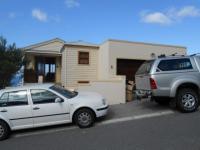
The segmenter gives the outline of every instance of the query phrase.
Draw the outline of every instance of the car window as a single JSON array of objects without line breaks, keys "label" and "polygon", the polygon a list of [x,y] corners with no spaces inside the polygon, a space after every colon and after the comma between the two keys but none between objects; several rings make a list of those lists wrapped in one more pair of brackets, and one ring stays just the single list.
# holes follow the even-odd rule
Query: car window
[{"label": "car window", "polygon": [[142,64],[136,73],[136,75],[142,74],[146,74],[150,73],[152,65],[153,65],[154,61],[155,60],[149,60],[151,61],[147,61]]},{"label": "car window", "polygon": [[41,89],[42,90],[38,89],[33,89],[35,90],[31,90],[31,95],[33,103],[34,104],[40,104],[51,103],[55,103],[55,99],[59,97],[55,94],[49,91]]},{"label": "car window", "polygon": [[3,107],[7,105],[8,97],[8,93],[3,93],[0,99],[0,107]]},{"label": "car window", "polygon": [[169,71],[182,70],[193,69],[190,59],[184,58],[186,59],[178,59],[164,60],[160,61],[159,65],[158,66],[159,70],[164,71]]},{"label": "car window", "polygon": [[8,92],[3,94],[0,99],[0,107],[16,106],[23,105],[28,105],[27,91],[15,91],[13,92]]},{"label": "car window", "polygon": [[56,85],[52,86],[49,88],[55,91],[65,97],[70,99],[71,98],[72,98],[78,95],[78,92],[74,91],[70,91],[60,86]]}]

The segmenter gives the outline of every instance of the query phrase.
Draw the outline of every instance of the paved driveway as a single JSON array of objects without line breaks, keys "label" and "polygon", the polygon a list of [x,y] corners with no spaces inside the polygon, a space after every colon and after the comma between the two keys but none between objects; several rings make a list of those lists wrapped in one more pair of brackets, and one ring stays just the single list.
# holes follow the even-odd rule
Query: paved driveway
[{"label": "paved driveway", "polygon": [[121,104],[115,105],[110,106],[110,108],[108,116],[105,118],[108,119],[120,118],[125,117],[134,116],[147,114],[156,113],[168,111],[174,111],[169,106],[165,105],[160,105],[147,99],[145,99],[141,101],[137,100],[135,100],[131,102],[129,102],[125,104]]}]

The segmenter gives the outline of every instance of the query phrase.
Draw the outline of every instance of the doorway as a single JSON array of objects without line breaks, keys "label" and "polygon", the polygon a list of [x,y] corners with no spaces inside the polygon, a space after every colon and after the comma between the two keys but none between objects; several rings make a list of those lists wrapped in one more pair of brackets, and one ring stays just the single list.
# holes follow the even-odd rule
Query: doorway
[{"label": "doorway", "polygon": [[135,75],[140,66],[146,61],[144,60],[140,60],[124,59],[117,59],[117,75],[124,75],[126,76],[126,80],[129,81],[129,80],[134,81],[135,79]]},{"label": "doorway", "polygon": [[37,79],[40,76],[44,77],[43,78],[43,82],[55,82],[56,72],[56,58],[54,57],[37,57],[39,56],[35,57],[35,63],[36,69]]}]

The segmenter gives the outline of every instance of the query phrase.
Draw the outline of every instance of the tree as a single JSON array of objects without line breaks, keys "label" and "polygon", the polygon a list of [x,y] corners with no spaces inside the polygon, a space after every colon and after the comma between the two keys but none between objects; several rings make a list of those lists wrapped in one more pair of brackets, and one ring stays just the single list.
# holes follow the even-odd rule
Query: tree
[{"label": "tree", "polygon": [[0,37],[0,89],[10,85],[10,82],[13,76],[22,66],[24,63],[24,54],[22,50],[16,47],[15,43],[9,45],[8,46],[7,41],[4,37]]}]

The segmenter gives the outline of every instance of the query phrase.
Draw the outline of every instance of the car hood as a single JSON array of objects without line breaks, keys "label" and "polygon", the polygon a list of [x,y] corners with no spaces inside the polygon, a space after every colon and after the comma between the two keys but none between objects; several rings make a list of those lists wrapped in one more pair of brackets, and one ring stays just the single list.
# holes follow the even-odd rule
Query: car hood
[{"label": "car hood", "polygon": [[78,95],[70,100],[72,101],[70,102],[76,102],[74,101],[79,102],[87,102],[98,103],[102,103],[103,96],[97,93],[93,92],[78,92]]},{"label": "car hood", "polygon": [[79,92],[77,96],[83,98],[91,98],[89,99],[96,98],[101,98],[103,97],[99,94],[94,92]]}]

